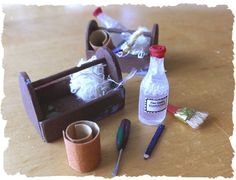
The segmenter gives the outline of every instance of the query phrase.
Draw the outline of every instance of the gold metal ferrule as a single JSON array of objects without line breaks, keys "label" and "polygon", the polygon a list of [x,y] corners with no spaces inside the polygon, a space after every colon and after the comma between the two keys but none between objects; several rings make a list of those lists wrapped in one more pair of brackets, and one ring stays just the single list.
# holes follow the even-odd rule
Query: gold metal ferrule
[{"label": "gold metal ferrule", "polygon": [[186,121],[190,120],[193,115],[194,115],[196,111],[195,110],[190,108],[184,107],[185,108],[178,109],[174,115],[175,117],[185,123],[187,123]]}]

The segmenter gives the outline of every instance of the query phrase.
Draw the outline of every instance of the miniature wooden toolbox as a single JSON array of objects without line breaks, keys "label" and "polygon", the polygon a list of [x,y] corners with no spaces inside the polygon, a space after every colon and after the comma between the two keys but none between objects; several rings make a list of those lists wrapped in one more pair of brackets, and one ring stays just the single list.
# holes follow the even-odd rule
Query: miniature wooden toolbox
[{"label": "miniature wooden toolbox", "polygon": [[[128,73],[133,68],[135,68],[139,70],[146,69],[146,71],[149,66],[149,63],[150,55],[145,55],[143,59],[138,59],[138,57],[130,54],[128,56],[122,57],[117,57],[120,67],[122,72]],[[95,52],[89,42],[89,38],[92,32],[99,29],[106,30],[108,33],[113,34],[113,37],[122,33],[123,31],[120,29],[110,28],[110,29],[102,27],[99,27],[96,21],[94,20],[90,20],[87,27],[86,38],[86,52],[87,58],[90,58]],[[144,36],[150,38],[150,43],[149,47],[154,44],[158,44],[158,37],[159,31],[158,24],[154,24],[151,32],[146,32],[145,31]],[[112,37],[113,44],[116,46],[120,43],[116,44],[117,38],[113,39]],[[134,31],[135,30],[130,30],[127,32],[133,33]]]},{"label": "miniature wooden toolbox", "polygon": [[104,69],[106,78],[109,74],[114,81],[119,82],[122,80],[122,75],[116,56],[107,48],[99,48],[96,52],[97,60],[84,64],[79,67],[74,67],[51,76],[32,82],[26,72],[19,72],[19,84],[25,109],[29,118],[44,141],[50,142],[59,138],[62,137],[62,131],[71,123],[80,120],[88,120],[97,121],[119,110],[124,107],[125,99],[125,90],[123,86],[112,90],[112,91],[105,95],[87,103],[79,101],[75,95],[71,93],[69,85],[70,81],[70,75],[89,67],[99,64],[105,64]]}]

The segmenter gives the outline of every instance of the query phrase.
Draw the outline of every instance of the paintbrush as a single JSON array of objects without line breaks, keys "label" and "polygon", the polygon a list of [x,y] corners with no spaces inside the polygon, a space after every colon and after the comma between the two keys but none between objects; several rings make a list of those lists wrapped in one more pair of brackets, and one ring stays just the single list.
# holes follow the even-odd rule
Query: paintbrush
[{"label": "paintbrush", "polygon": [[208,117],[208,113],[207,112],[203,112],[197,111],[191,108],[186,107],[182,108],[179,108],[170,104],[168,104],[168,106],[167,110],[172,114],[178,119],[187,124],[193,128],[195,129],[199,127],[206,119]]}]

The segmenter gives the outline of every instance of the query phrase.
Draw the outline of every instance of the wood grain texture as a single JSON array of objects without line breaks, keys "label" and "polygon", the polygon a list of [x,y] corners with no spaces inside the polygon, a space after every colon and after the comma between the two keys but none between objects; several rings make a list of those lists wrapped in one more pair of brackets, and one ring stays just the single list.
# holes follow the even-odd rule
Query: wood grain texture
[{"label": "wood grain texture", "polygon": [[73,8],[64,6],[19,6],[4,6],[3,10],[6,15],[4,21],[4,27],[2,39],[4,50],[3,66],[4,70],[4,89],[5,97],[2,103],[2,109],[3,119],[7,121],[7,125],[5,129],[5,136],[10,138],[9,145],[4,154],[4,166],[6,173],[11,175],[19,173],[29,176],[45,176],[60,175],[79,176],[92,175],[110,177],[117,157],[115,146],[116,131],[121,119],[126,118],[130,119],[132,124],[129,140],[120,165],[119,175],[135,176],[148,174],[152,176],[217,177],[217,176],[232,177],[233,173],[231,165],[233,153],[229,138],[232,134],[233,127],[232,116],[232,106],[234,85],[232,60],[233,56],[232,32],[233,16],[231,11],[225,6],[218,6],[210,9],[205,6],[187,5],[181,5],[174,7],[154,7],[123,5],[125,6],[109,6],[103,7],[105,12],[123,23],[130,29],[134,29],[141,25],[151,28],[154,22],[159,24],[159,43],[167,46],[165,66],[170,85],[170,102],[179,106],[186,106],[209,112],[210,116],[200,129],[194,130],[178,121],[168,114],[165,122],[166,128],[156,148],[148,160],[143,160],[143,154],[157,127],[145,126],[138,121],[138,99],[141,77],[136,77],[126,83],[126,104],[124,109],[113,115],[98,122],[101,130],[101,142],[102,160],[97,169],[90,173],[80,174],[71,169],[67,163],[65,148],[62,138],[53,143],[44,143],[39,136],[27,117],[21,99],[17,79],[18,72],[26,71],[33,81],[52,75],[75,66],[80,58],[85,57],[85,34],[88,21],[93,19],[92,12],[96,6],[77,6]]}]

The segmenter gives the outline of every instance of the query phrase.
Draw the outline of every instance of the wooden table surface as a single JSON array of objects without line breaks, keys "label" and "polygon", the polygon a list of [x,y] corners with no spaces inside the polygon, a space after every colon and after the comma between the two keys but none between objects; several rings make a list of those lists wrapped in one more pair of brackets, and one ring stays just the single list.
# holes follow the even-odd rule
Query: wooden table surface
[{"label": "wooden table surface", "polygon": [[85,32],[88,20],[93,19],[92,12],[96,6],[33,6],[15,5],[13,6],[4,6],[5,19],[2,40],[4,51],[3,67],[4,71],[4,89],[5,97],[2,103],[2,109],[3,119],[7,121],[5,136],[10,138],[9,145],[4,154],[4,167],[7,174],[12,175],[18,173],[30,176],[51,176],[58,175],[79,176],[90,175],[110,177],[117,157],[115,146],[116,131],[121,119],[126,118],[131,119],[132,127],[128,144],[122,158],[119,175],[135,176],[148,174],[154,176],[215,177],[219,176],[228,177],[233,177],[233,170],[231,166],[233,155],[233,150],[229,138],[233,133],[232,108],[234,84],[233,75],[233,51],[232,36],[233,14],[226,6],[219,6],[212,8],[194,5],[181,5],[174,7],[153,7],[125,5],[115,5],[103,7],[105,12],[120,21],[130,29],[135,29],[140,25],[151,28],[153,23],[158,23],[160,28],[159,43],[167,46],[165,65],[170,85],[170,93],[169,102],[181,106],[193,107],[198,110],[209,112],[209,117],[200,129],[195,130],[176,120],[168,113],[165,122],[166,128],[159,142],[150,159],[144,161],[143,154],[157,127],[142,125],[138,119],[138,106],[139,86],[142,78],[138,76],[129,81],[125,86],[126,92],[126,101],[125,108],[115,114],[104,119],[98,123],[101,129],[101,137],[102,159],[100,165],[92,172],[84,174],[77,173],[68,166],[63,139],[60,139],[52,143],[43,142],[29,120],[23,106],[21,99],[17,77],[20,71],[26,71],[33,81],[43,78],[69,68],[75,66],[81,58],[85,56]]}]

